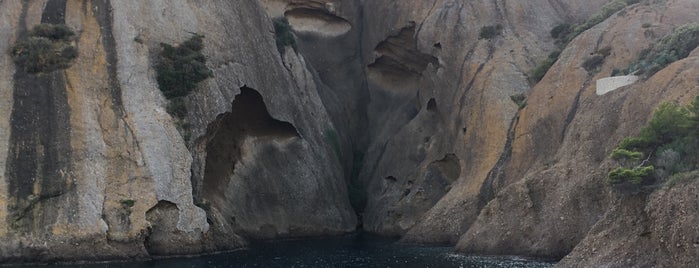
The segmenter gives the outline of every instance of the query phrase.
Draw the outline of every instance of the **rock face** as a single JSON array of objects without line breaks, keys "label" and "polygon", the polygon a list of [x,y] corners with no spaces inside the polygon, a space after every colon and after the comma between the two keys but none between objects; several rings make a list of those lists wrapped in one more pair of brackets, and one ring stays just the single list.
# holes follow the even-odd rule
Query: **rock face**
[{"label": "rock face", "polygon": [[[559,266],[696,266],[698,242],[696,180],[641,196],[621,195],[606,184],[606,174],[615,164],[607,157],[620,140],[639,131],[659,103],[670,101],[685,103],[698,94],[697,51],[646,79],[601,96],[595,95],[595,81],[627,66],[656,41],[679,26],[694,22],[699,6],[694,0],[643,1],[629,5],[562,46],[549,33],[556,25],[580,23],[597,13],[610,0],[453,1],[332,0],[184,1],[39,0],[35,1],[0,1],[0,51],[8,51],[38,23],[65,24],[74,30],[79,56],[68,69],[34,75],[17,68],[8,52],[0,56],[0,261],[104,260],[207,252],[240,247],[250,239],[331,235],[354,231],[359,223],[368,232],[401,237],[404,243],[451,245],[465,253],[519,255],[563,259]],[[203,34],[207,64],[214,74],[185,98],[187,116],[179,120],[166,113],[168,102],[159,90],[154,71],[161,43],[179,44],[195,33]],[[273,20],[290,24],[295,44],[276,47]],[[553,51],[561,54],[539,83],[530,78],[533,69]],[[602,54],[599,66],[591,69],[583,63]]]},{"label": "rock face", "polygon": [[[504,182],[497,173],[508,161],[512,140],[511,133],[517,122],[518,105],[510,100],[510,96],[529,93],[531,88],[526,76],[534,63],[555,48],[547,30],[565,21],[585,19],[606,1],[593,1],[584,6],[578,6],[572,1],[528,1],[524,2],[486,1],[423,1],[419,4],[389,1],[365,2],[366,24],[377,30],[364,32],[364,51],[375,50],[364,55],[371,102],[369,106],[371,143],[367,155],[367,168],[363,170],[362,177],[368,184],[369,198],[365,226],[371,231],[401,235],[406,234],[404,242],[454,244],[475,219],[481,209]],[[445,158],[451,158],[457,171],[455,177],[445,180],[446,175],[429,168]],[[501,28],[499,33],[488,39],[478,38],[483,27]]]},{"label": "rock face", "polygon": [[[694,56],[675,63],[646,80],[601,96],[596,96],[593,81],[608,76],[613,69],[628,65],[642,49],[648,47],[675,27],[692,22],[689,18],[679,19],[680,9],[696,9],[697,5],[692,1],[670,1],[653,4],[632,6],[579,36],[563,51],[559,60],[528,97],[527,107],[521,113],[513,144],[512,155],[504,180],[515,182],[500,191],[494,200],[485,207],[469,230],[462,236],[457,248],[463,251],[486,254],[511,253],[556,258],[560,258],[569,253],[608,212],[616,207],[612,194],[606,183],[606,174],[614,167],[608,156],[623,138],[632,135],[645,123],[659,103],[666,101],[685,103],[698,93]],[[613,52],[596,73],[589,73],[579,66],[592,52],[610,46]],[[652,28],[653,34],[644,34],[648,29],[641,26],[645,23],[662,26]],[[673,21],[652,21],[673,14]],[[629,32],[629,35],[611,35],[618,32]],[[681,225],[685,220],[679,220],[673,224]],[[605,263],[590,263],[591,267]]]},{"label": "rock face", "polygon": [[[65,24],[76,32],[75,44],[80,55],[69,69],[45,74],[29,74],[15,68],[9,54],[2,53],[2,103],[0,183],[0,260],[40,261],[82,259],[106,259],[168,254],[185,254],[239,247],[245,241],[243,237],[258,238],[336,234],[355,230],[356,220],[348,200],[340,161],[324,136],[324,130],[334,128],[313,83],[315,75],[304,65],[305,59],[290,49],[281,57],[275,46],[272,24],[261,5],[256,2],[208,1],[196,4],[185,1],[103,1],[52,0],[48,1],[0,1],[2,48],[5,52],[39,22]],[[166,101],[157,87],[153,66],[161,43],[178,43],[188,38],[193,33],[205,34],[205,52],[214,76],[186,99],[189,115],[185,120],[191,127],[178,132],[175,120],[165,112]]]},{"label": "rock face", "polygon": [[694,267],[699,265],[699,253],[698,246],[699,228],[696,224],[699,220],[699,205],[697,201],[698,182],[693,178],[695,182],[678,186],[665,188],[648,196],[624,197],[615,200],[614,205],[590,231],[583,241],[576,247],[574,251],[560,262],[560,266],[574,266],[637,267]]}]

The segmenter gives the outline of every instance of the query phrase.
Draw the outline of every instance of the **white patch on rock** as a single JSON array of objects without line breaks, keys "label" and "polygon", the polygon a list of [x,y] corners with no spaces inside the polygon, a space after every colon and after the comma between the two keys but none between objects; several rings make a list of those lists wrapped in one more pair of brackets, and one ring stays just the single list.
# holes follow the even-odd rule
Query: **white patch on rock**
[{"label": "white patch on rock", "polygon": [[621,87],[629,85],[635,83],[639,79],[638,76],[630,75],[626,76],[618,76],[599,79],[596,82],[596,95],[600,96],[617,89]]}]

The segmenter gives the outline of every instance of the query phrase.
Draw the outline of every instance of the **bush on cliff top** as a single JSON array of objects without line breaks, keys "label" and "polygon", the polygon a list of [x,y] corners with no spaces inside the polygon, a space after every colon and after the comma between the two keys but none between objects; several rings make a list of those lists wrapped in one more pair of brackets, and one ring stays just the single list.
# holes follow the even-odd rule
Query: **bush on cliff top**
[{"label": "bush on cliff top", "polygon": [[285,47],[288,46],[292,46],[293,50],[297,50],[296,41],[288,21],[286,18],[279,18],[273,20],[273,24],[275,31],[275,39],[277,48],[280,54],[284,55]]},{"label": "bush on cliff top", "polygon": [[672,32],[661,39],[651,48],[641,53],[638,60],[630,65],[625,72],[629,74],[632,73],[642,74],[647,77],[651,76],[673,62],[687,57],[692,50],[699,46],[699,23],[695,23],[680,26]]},{"label": "bush on cliff top", "polygon": [[38,24],[30,32],[28,37],[18,40],[11,50],[11,54],[16,64],[22,68],[25,72],[30,73],[50,72],[56,70],[68,68],[71,64],[73,59],[77,58],[78,54],[77,49],[70,45],[71,38],[74,36],[74,32],[64,24]]},{"label": "bush on cliff top", "polygon": [[612,152],[611,157],[622,162],[622,166],[611,171],[608,175],[609,182],[613,185],[635,185],[635,187],[652,184],[659,180],[665,180],[676,175],[694,171],[699,168],[699,154],[695,153],[699,150],[699,96],[696,96],[693,102],[684,108],[673,103],[663,103],[655,111],[651,119],[641,130],[637,136],[625,138],[616,149]]},{"label": "bush on cliff top", "polygon": [[161,43],[162,49],[160,56],[160,60],[156,67],[157,79],[160,89],[166,98],[170,99],[187,96],[191,91],[195,89],[198,83],[208,78],[213,76],[213,72],[206,66],[206,57],[200,52],[203,48],[203,35],[196,34],[188,40],[177,46]]},{"label": "bush on cliff top", "polygon": [[560,51],[555,51],[551,53],[550,53],[548,57],[544,60],[539,63],[531,73],[530,76],[530,82],[536,83],[540,81],[545,75],[548,71],[558,59],[560,55]]}]

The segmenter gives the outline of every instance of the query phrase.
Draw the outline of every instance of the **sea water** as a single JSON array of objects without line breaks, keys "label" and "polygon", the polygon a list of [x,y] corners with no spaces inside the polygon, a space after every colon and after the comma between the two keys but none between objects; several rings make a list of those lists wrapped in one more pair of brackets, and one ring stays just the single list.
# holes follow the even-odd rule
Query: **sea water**
[{"label": "sea water", "polygon": [[498,267],[505,268],[529,268],[552,267],[554,263],[530,260],[513,257],[493,257],[471,256],[458,254],[448,247],[433,247],[411,246],[397,244],[394,240],[363,234],[356,234],[340,237],[297,240],[257,242],[251,244],[248,248],[227,253],[209,255],[192,258],[172,258],[138,262],[39,266],[21,266],[25,267],[50,267],[113,268],[153,268],[228,267],[293,267],[297,268],[314,267],[421,267],[447,268],[451,267],[476,268]]}]

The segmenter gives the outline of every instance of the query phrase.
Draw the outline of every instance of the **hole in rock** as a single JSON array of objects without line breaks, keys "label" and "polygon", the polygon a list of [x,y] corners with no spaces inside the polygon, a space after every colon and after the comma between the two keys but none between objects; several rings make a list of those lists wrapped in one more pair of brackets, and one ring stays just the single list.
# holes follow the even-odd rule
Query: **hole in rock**
[{"label": "hole in rock", "polygon": [[428,101],[427,106],[427,110],[430,111],[435,111],[437,108],[437,104],[435,99],[433,98],[432,98]]},{"label": "hole in rock", "polygon": [[459,159],[455,154],[446,154],[445,157],[435,162],[434,163],[440,171],[445,177],[451,183],[455,182],[460,176],[461,172],[461,167]]},{"label": "hole in rock", "polygon": [[421,75],[429,64],[438,65],[438,59],[428,54],[423,53],[418,49],[415,37],[415,24],[403,28],[398,34],[389,37],[377,45],[374,52],[377,56],[376,60],[369,65],[369,76],[373,79],[381,82],[393,84],[400,83],[414,83]]},{"label": "hole in rock", "polygon": [[154,255],[162,255],[167,254],[170,247],[172,247],[169,242],[170,238],[176,230],[179,217],[179,211],[177,205],[169,201],[161,200],[152,208],[146,212],[146,220],[150,223],[151,227],[149,235],[145,238],[144,245],[149,254]]},{"label": "hole in rock", "polygon": [[352,27],[348,21],[340,17],[321,9],[311,8],[307,8],[298,8],[285,12],[285,16],[294,30],[301,33],[312,33],[327,36],[340,36],[350,31]]},{"label": "hole in rock", "polygon": [[210,139],[206,146],[206,160],[202,190],[205,197],[218,207],[225,202],[225,190],[237,164],[241,157],[241,147],[247,137],[254,137],[277,141],[299,137],[298,132],[292,124],[274,119],[269,113],[262,97],[256,90],[244,86],[233,101],[231,111],[221,114],[207,127],[207,135]]}]

